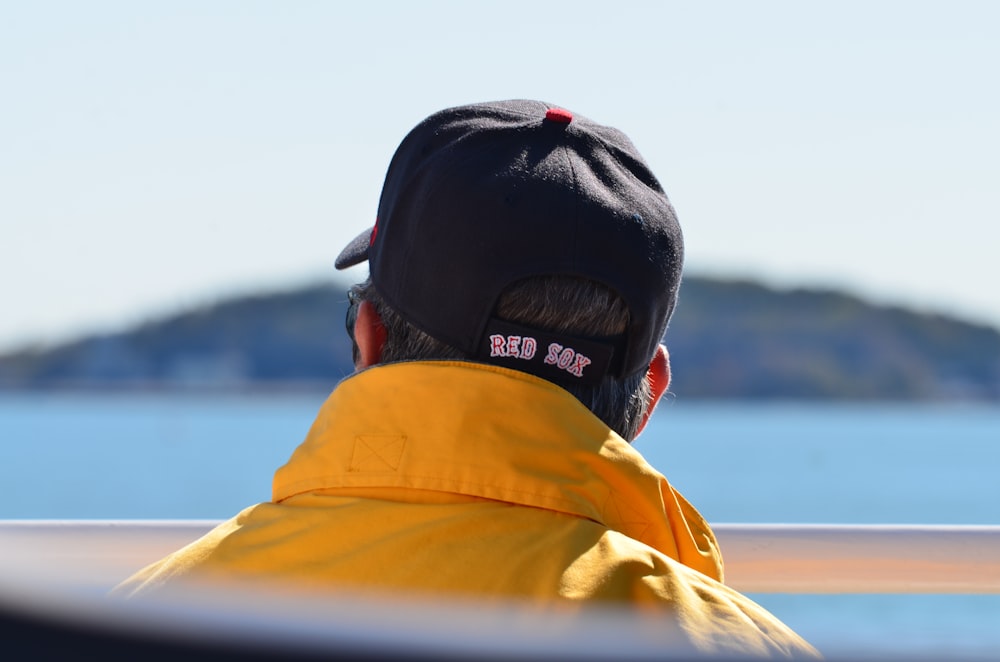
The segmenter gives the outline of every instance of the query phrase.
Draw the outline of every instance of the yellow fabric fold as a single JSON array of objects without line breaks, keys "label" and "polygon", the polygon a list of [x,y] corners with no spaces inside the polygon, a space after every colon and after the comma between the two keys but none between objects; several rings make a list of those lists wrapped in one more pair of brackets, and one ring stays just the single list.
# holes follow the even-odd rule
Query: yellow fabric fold
[{"label": "yellow fabric fold", "polygon": [[811,654],[815,652],[779,621],[744,596],[722,585],[722,558],[715,537],[705,520],[641,455],[562,388],[524,373],[482,364],[443,361],[388,364],[365,370],[341,382],[324,404],[306,438],[274,477],[271,503],[254,505],[199,541],[138,573],[118,589],[121,594],[143,593],[184,581],[277,579],[313,589],[360,589],[432,596],[460,596],[484,601],[514,599],[539,604],[570,604],[580,601],[641,605],[671,614],[666,621],[701,651]]},{"label": "yellow fabric fold", "polygon": [[459,362],[414,362],[375,367],[344,381],[323,406],[307,438],[275,476],[272,495],[275,503],[304,492],[354,487],[389,487],[450,492],[550,510],[589,519],[632,537],[715,579],[722,580],[722,562],[717,543],[707,523],[642,456],[562,388],[527,374],[497,367]]}]

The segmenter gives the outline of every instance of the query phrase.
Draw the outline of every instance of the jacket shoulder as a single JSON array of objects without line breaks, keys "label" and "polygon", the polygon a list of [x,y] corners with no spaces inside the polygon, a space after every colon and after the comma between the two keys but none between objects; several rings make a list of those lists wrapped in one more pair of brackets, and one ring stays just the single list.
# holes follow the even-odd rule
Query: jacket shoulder
[{"label": "jacket shoulder", "polygon": [[680,634],[700,651],[720,655],[739,655],[819,657],[818,652],[784,623],[751,599],[722,583],[651,548],[614,532],[609,532],[599,544],[580,557],[568,573],[566,584],[574,590],[567,597],[610,602],[634,606],[640,614],[650,614],[662,624],[665,620],[676,624]]},{"label": "jacket shoulder", "polygon": [[220,524],[200,538],[163,558],[142,568],[111,590],[111,596],[125,598],[148,593],[171,584],[202,575],[211,566],[210,559],[221,544],[240,527],[240,521],[256,506],[252,506],[231,519]]}]

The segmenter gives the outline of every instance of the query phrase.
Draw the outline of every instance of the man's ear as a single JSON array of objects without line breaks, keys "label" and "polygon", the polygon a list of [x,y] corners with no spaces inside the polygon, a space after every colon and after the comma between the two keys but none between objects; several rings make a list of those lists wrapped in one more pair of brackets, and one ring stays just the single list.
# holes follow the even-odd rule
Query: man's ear
[{"label": "man's ear", "polygon": [[652,359],[647,374],[652,393],[652,397],[649,405],[644,413],[636,434],[640,434],[646,425],[660,399],[669,386],[670,376],[669,354],[665,346],[660,344]]},{"label": "man's ear", "polygon": [[361,370],[377,364],[381,362],[382,353],[386,340],[386,331],[380,317],[373,304],[368,301],[361,301],[357,313],[354,336],[358,349],[358,358],[355,365],[355,370]]}]

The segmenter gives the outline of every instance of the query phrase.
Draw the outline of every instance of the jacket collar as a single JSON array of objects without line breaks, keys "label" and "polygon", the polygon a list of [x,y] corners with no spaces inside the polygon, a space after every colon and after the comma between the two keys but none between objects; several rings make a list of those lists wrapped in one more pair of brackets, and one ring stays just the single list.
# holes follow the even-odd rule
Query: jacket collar
[{"label": "jacket collar", "polygon": [[547,509],[591,520],[642,542],[711,577],[722,580],[722,562],[717,543],[707,523],[639,453],[562,388],[525,373],[489,365],[454,361],[392,363],[376,366],[343,380],[323,405],[307,437],[273,479],[273,499],[276,503],[300,493],[343,488],[402,488],[458,494]]}]

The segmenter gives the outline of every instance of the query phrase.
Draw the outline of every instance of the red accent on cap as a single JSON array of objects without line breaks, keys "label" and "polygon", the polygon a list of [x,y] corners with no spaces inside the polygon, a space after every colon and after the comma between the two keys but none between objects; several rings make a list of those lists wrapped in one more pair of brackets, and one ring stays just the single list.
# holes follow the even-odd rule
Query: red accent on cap
[{"label": "red accent on cap", "polygon": [[372,246],[374,244],[378,231],[378,218],[376,218],[376,222],[372,229],[369,242],[369,246]]},{"label": "red accent on cap", "polygon": [[568,124],[573,120],[573,115],[570,111],[560,108],[552,108],[547,110],[545,117],[545,119],[555,122],[564,124]]}]

